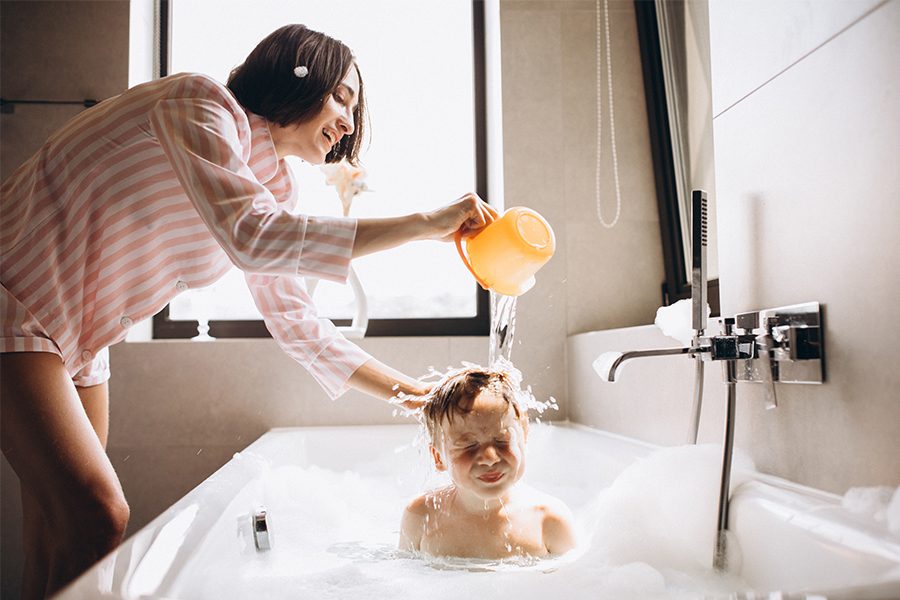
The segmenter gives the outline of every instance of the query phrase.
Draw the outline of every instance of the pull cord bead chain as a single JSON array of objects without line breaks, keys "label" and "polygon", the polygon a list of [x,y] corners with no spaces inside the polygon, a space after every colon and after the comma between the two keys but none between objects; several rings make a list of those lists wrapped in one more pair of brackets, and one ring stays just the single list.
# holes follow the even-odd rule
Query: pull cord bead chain
[{"label": "pull cord bead chain", "polygon": [[[597,144],[596,181],[596,206],[598,218],[604,227],[611,228],[615,226],[619,220],[621,209],[621,200],[616,148],[610,47],[608,0],[603,0],[603,11],[604,21],[601,28],[601,11],[600,0],[596,1],[596,15],[597,85],[596,89],[597,111]],[[601,200],[602,116],[602,71],[601,66],[602,48],[601,29],[605,30],[606,63],[611,145],[616,196],[616,211],[615,216],[611,223],[607,223],[602,215],[601,206]]]}]

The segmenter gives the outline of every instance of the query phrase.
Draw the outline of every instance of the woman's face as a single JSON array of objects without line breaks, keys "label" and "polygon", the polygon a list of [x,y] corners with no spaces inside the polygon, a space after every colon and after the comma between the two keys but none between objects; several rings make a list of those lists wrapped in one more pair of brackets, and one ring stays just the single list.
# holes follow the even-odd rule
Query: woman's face
[{"label": "woman's face", "polygon": [[351,135],[354,130],[354,112],[358,103],[359,80],[356,68],[351,68],[334,93],[325,98],[320,112],[308,122],[282,127],[270,122],[269,126],[279,159],[289,155],[296,156],[313,165],[323,165],[326,157],[335,145],[346,135]]}]

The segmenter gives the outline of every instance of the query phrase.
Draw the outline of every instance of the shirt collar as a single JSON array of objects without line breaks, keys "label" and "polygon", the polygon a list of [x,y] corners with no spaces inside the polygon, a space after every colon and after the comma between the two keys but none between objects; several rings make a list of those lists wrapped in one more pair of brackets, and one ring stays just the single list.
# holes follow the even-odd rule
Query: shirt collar
[{"label": "shirt collar", "polygon": [[265,183],[271,180],[277,173],[280,167],[280,163],[266,119],[253,113],[247,112],[251,133],[251,150],[248,165],[260,183]]}]

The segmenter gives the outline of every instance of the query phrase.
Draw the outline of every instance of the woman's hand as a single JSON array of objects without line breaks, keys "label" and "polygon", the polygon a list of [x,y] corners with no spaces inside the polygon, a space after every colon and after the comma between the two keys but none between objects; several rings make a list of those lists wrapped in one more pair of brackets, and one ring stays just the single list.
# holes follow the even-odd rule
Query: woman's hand
[{"label": "woman's hand", "polygon": [[464,238],[478,232],[499,217],[498,212],[475,194],[469,193],[452,203],[428,213],[425,215],[433,233],[428,238],[443,241],[453,241],[455,233],[459,230]]},{"label": "woman's hand", "polygon": [[349,377],[348,384],[353,388],[380,399],[412,409],[419,407],[423,402],[423,397],[429,393],[434,384],[414,379],[386,365],[375,359],[371,358],[362,365]]},{"label": "woman's hand", "polygon": [[425,213],[417,213],[401,217],[358,219],[356,236],[352,254],[353,258],[396,247],[411,241],[428,239],[446,241],[452,241],[455,233],[459,230],[464,238],[479,231],[498,217],[498,212],[475,194],[468,194],[454,202],[433,211]]}]

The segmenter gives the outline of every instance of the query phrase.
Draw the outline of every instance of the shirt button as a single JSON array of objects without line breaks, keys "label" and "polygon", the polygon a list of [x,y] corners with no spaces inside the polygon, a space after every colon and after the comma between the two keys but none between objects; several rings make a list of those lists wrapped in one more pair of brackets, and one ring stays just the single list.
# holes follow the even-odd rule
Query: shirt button
[{"label": "shirt button", "polygon": [[133,324],[133,322],[131,318],[127,317],[123,317],[120,321],[120,325],[124,328],[130,328]]},{"label": "shirt button", "polygon": [[176,285],[176,289],[180,292],[184,292],[188,290],[188,286],[185,282],[181,281],[178,281]]},{"label": "shirt button", "polygon": [[86,350],[81,353],[82,358],[86,361],[91,361],[93,358],[93,354],[88,350]]}]

